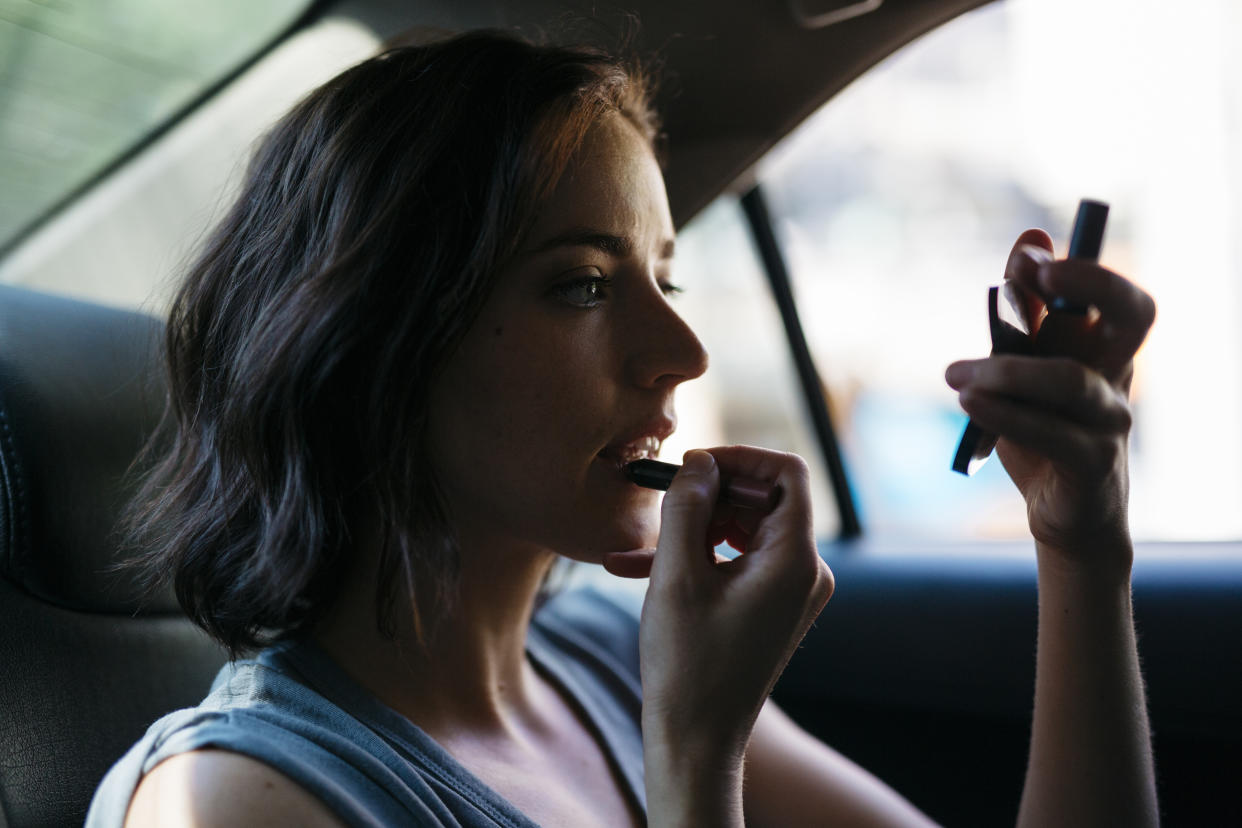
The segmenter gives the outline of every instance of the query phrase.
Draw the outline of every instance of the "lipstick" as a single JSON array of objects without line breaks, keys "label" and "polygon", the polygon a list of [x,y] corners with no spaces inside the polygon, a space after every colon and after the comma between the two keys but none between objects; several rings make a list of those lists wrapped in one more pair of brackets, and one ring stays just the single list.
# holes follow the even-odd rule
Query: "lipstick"
[{"label": "lipstick", "polygon": [[[744,477],[722,479],[720,499],[733,505],[769,513],[775,506],[781,490],[776,485]],[[668,489],[680,466],[651,459],[641,459],[625,464],[623,472],[631,482],[642,487],[663,491]]]},{"label": "lipstick", "polygon": [[[1079,203],[1072,230],[1067,258],[1084,260],[1093,262],[1097,260],[1101,249],[1109,207],[1107,203],[1089,199],[1082,199]],[[1061,297],[1052,297],[1047,304],[1048,310],[1054,312],[1062,312],[1078,315],[1086,315],[1088,311],[1086,307],[1072,303]]]}]

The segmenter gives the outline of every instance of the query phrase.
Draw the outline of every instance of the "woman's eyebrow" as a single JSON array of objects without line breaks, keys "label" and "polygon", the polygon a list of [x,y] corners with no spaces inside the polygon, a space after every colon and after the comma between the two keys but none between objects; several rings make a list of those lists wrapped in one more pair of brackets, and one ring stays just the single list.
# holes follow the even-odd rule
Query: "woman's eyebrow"
[{"label": "woman's eyebrow", "polygon": [[[562,247],[592,247],[613,258],[626,258],[633,254],[634,242],[628,237],[591,228],[579,227],[557,234],[541,242],[529,251],[529,255],[535,255]],[[663,243],[660,253],[661,258],[671,258],[673,254],[674,242],[671,238]]]}]

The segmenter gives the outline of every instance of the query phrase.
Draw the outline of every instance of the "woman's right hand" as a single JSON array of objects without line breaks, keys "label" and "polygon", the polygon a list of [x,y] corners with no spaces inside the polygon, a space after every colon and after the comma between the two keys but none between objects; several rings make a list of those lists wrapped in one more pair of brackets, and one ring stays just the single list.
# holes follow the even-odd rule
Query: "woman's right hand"
[{"label": "woman's right hand", "polygon": [[[661,530],[640,623],[640,663],[644,698],[643,724],[651,794],[653,772],[663,774],[677,790],[696,785],[695,774],[712,774],[721,783],[740,770],[751,728],[774,683],[834,588],[833,576],[814,545],[806,464],[795,455],[750,447],[740,446],[688,452],[663,501]],[[776,507],[767,515],[717,501],[722,475],[771,482],[781,490]],[[718,559],[713,548],[723,540],[742,553],[733,560]]]}]

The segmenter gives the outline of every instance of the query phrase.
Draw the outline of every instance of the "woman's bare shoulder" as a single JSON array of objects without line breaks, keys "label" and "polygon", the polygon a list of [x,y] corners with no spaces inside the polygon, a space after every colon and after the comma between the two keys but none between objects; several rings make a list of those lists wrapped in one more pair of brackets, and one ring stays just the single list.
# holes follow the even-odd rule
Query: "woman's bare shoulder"
[{"label": "woman's bare shoulder", "polygon": [[228,751],[205,749],[177,755],[162,761],[143,778],[132,799],[126,817],[125,828],[200,826],[306,826],[310,828],[335,828],[343,824],[322,801],[269,765],[244,755]]}]

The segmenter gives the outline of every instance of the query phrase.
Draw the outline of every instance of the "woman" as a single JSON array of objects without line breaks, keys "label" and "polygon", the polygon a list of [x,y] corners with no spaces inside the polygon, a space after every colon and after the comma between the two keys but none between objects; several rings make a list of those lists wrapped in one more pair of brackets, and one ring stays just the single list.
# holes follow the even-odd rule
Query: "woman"
[{"label": "woman", "polygon": [[[706,369],[707,355],[668,302],[674,231],[653,146],[656,127],[641,76],[590,50],[530,46],[504,34],[478,33],[423,47],[398,49],[353,68],[306,98],[262,143],[238,202],[192,270],[171,311],[167,342],[175,441],[148,485],[138,529],[151,547],[147,570],[172,580],[188,613],[236,654],[261,651],[225,670],[202,706],[161,719],[104,780],[87,821],[89,825],[262,824],[661,825],[928,824],[907,801],[796,727],[765,698],[793,650],[832,592],[833,577],[814,549],[805,465],[792,455],[741,446],[689,452],[657,515],[657,496],[626,481],[620,467],[657,450],[674,428],[673,391]],[[1029,231],[1014,249],[1007,275],[1037,292],[1098,306],[1101,317],[1073,322],[1061,347],[1075,359],[994,358],[951,365],[948,378],[976,422],[1002,435],[1001,456],[1026,497],[1040,561],[1041,620],[1033,754],[1019,820],[1024,824],[1139,824],[1156,820],[1151,764],[1128,602],[1130,548],[1125,513],[1129,364],[1153,317],[1151,300],[1123,279],[1091,264],[1050,261],[1048,237]],[[651,581],[639,623],[599,595],[563,594],[538,607],[547,570],[562,556]],[[718,503],[721,476],[748,476],[779,488],[777,505],[767,515]],[[725,539],[746,553],[733,562],[715,562],[710,549]]]}]

